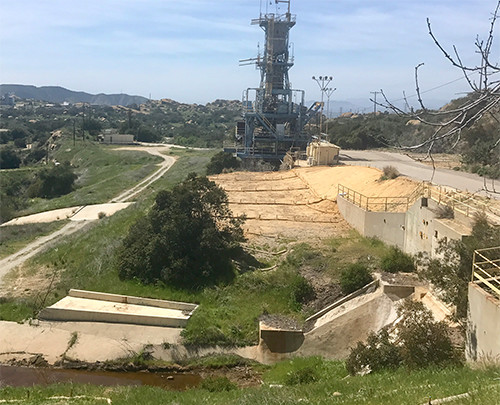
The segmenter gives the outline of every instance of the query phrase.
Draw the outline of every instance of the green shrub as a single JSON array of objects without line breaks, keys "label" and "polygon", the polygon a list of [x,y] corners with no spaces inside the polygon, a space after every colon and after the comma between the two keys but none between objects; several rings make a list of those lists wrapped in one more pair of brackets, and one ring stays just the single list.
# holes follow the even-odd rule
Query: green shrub
[{"label": "green shrub", "polygon": [[232,170],[239,168],[241,164],[239,160],[230,153],[224,152],[219,152],[212,157],[207,167],[207,175],[219,174],[228,169]]},{"label": "green shrub", "polygon": [[229,380],[227,377],[206,377],[201,383],[200,388],[207,390],[211,392],[218,392],[229,391],[237,389],[237,385]]},{"label": "green shrub", "polygon": [[296,303],[300,305],[307,303],[315,298],[315,292],[313,287],[307,279],[300,275],[299,274],[291,284],[292,292],[292,300]]},{"label": "green shrub", "polygon": [[343,294],[349,294],[361,288],[372,281],[374,280],[368,268],[364,265],[360,263],[350,264],[345,270],[342,271],[340,278],[340,284]]},{"label": "green shrub", "polygon": [[290,385],[309,384],[315,382],[319,380],[319,373],[316,367],[312,366],[305,366],[305,367],[292,370],[287,373],[284,380],[285,385]]},{"label": "green shrub", "polygon": [[398,324],[398,338],[392,339],[386,330],[370,334],[366,344],[359,342],[356,347],[352,349],[346,363],[346,368],[349,373],[354,374],[364,371],[377,371],[385,369],[396,368],[402,365],[411,369],[422,368],[430,366],[440,366],[457,365],[462,363],[461,355],[453,346],[448,331],[447,325],[443,322],[435,322],[432,314],[422,303],[408,299],[397,309],[401,320]]},{"label": "green shrub", "polygon": [[77,177],[74,173],[69,163],[65,161],[65,163],[40,170],[37,174],[37,177],[35,181],[29,188],[27,192],[30,197],[34,197],[51,198],[64,195],[70,193],[73,189],[75,181]]},{"label": "green shrub", "polygon": [[4,148],[0,150],[0,169],[10,169],[19,168],[21,161],[18,155],[14,149],[12,148]]},{"label": "green shrub", "polygon": [[383,169],[383,174],[380,179],[383,180],[394,179],[398,177],[399,177],[400,174],[398,170],[393,166],[385,166]]},{"label": "green shrub", "polygon": [[388,253],[383,256],[381,260],[381,268],[385,271],[390,273],[403,272],[409,273],[415,271],[415,266],[413,258],[409,255],[403,252],[400,248],[396,247],[391,247],[388,252]]},{"label": "green shrub", "polygon": [[394,369],[399,367],[402,362],[402,356],[399,347],[392,343],[389,339],[389,335],[387,330],[383,329],[377,333],[372,332],[368,337],[366,344],[359,342],[356,347],[352,349],[346,361],[346,368],[349,373],[353,375],[368,369],[374,372],[384,369]]}]

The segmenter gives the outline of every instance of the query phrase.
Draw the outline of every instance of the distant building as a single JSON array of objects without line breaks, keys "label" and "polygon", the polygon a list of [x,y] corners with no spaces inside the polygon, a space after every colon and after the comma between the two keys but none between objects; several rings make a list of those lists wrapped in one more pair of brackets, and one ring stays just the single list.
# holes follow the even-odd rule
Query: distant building
[{"label": "distant building", "polygon": [[103,143],[108,144],[133,144],[134,142],[134,135],[124,134],[104,134],[103,137]]}]

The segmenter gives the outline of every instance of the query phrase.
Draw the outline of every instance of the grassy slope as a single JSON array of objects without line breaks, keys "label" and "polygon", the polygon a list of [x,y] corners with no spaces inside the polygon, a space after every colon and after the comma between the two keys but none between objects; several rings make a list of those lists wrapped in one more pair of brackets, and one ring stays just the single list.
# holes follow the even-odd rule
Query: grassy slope
[{"label": "grassy slope", "polygon": [[33,224],[17,225],[2,227],[0,231],[0,259],[16,252],[40,236],[44,236],[56,231],[66,225],[67,221],[55,221],[57,222]]},{"label": "grassy slope", "polygon": [[116,147],[103,145],[95,143],[78,141],[75,147],[70,140],[64,139],[60,141],[58,148],[51,157],[61,162],[70,161],[78,176],[75,191],[61,197],[50,199],[35,198],[31,200],[28,208],[19,213],[19,216],[60,208],[89,204],[103,203],[109,201],[123,190],[130,188],[155,170],[161,159],[143,152],[135,151],[116,151]]},{"label": "grassy slope", "polygon": [[[149,387],[103,387],[72,385],[56,385],[42,388],[38,387],[30,388],[30,404],[50,403],[43,400],[51,395],[81,395],[109,397],[114,405],[138,403],[145,405],[163,403],[202,404],[298,404],[426,404],[430,398],[437,399],[470,392],[470,398],[454,400],[452,404],[473,404],[492,405],[497,404],[500,397],[499,369],[474,370],[467,368],[430,369],[417,371],[400,370],[365,376],[347,377],[342,363],[322,361],[314,358],[307,358],[277,364],[264,375],[265,384],[261,387],[234,390],[227,392],[211,392],[200,389],[193,389],[183,392],[175,392]],[[311,366],[318,378],[316,382],[294,385],[285,385],[291,375],[302,369],[310,371]],[[28,388],[4,388],[2,394],[5,399],[26,399]],[[283,387],[269,387],[268,383],[283,384]],[[71,403],[88,403],[88,401],[71,400]]]}]

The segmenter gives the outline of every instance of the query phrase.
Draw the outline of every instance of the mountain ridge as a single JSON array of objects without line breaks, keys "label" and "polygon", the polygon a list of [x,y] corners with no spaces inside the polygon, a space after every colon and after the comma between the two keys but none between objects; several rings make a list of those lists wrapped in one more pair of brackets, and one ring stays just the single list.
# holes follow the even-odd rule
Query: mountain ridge
[{"label": "mountain ridge", "polygon": [[73,91],[60,86],[42,86],[38,87],[33,85],[11,84],[0,84],[0,97],[8,94],[12,94],[23,99],[31,99],[53,103],[61,103],[65,102],[74,103],[88,103],[98,105],[119,105],[126,106],[132,104],[142,104],[149,100],[146,97],[134,95],[123,94],[106,94],[102,93],[96,94],[87,93],[82,91]]}]

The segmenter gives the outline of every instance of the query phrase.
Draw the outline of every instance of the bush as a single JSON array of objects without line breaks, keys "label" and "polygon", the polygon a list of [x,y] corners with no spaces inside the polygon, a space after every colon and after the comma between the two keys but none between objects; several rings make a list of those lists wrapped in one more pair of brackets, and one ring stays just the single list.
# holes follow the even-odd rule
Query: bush
[{"label": "bush", "polygon": [[290,385],[309,384],[315,382],[319,380],[319,374],[317,368],[311,365],[312,366],[307,366],[300,368],[294,369],[287,373],[284,380],[285,385]]},{"label": "bush", "polygon": [[300,275],[298,275],[295,280],[293,280],[291,285],[292,291],[292,300],[296,303],[300,305],[307,303],[315,298],[315,292],[313,287],[307,279]]},{"label": "bush", "polygon": [[448,205],[440,205],[436,208],[435,215],[436,213],[436,218],[441,219],[453,219],[454,217],[454,211],[452,207]]},{"label": "bush", "polygon": [[368,268],[364,265],[360,263],[350,264],[345,270],[342,271],[340,278],[340,284],[343,294],[349,294],[361,288],[372,281],[374,280]]},{"label": "bush", "polygon": [[401,318],[399,325],[399,338],[401,346],[401,352],[404,364],[410,368],[420,368],[432,365],[442,366],[452,364],[456,364],[461,362],[460,356],[453,346],[448,333],[447,325],[443,322],[435,322],[432,313],[424,306],[422,302],[417,302],[410,299],[404,301],[402,305],[398,308],[398,314]]},{"label": "bush", "polygon": [[209,175],[222,173],[226,169],[236,169],[240,167],[240,161],[235,157],[231,154],[226,152],[219,152],[212,157],[207,167],[207,174]]},{"label": "bush", "polygon": [[390,247],[389,252],[382,257],[381,262],[381,268],[385,271],[390,273],[403,272],[409,273],[415,271],[415,266],[413,258],[409,255],[403,252],[400,248],[396,247]]},{"label": "bush", "polygon": [[36,180],[29,188],[27,192],[30,197],[34,197],[51,198],[56,197],[70,193],[73,189],[74,183],[77,177],[74,173],[68,161],[64,163],[50,168],[44,168],[38,172]]},{"label": "bush", "polygon": [[371,371],[375,372],[385,369],[394,369],[399,367],[402,362],[402,356],[399,347],[391,342],[387,330],[383,329],[377,333],[373,332],[368,336],[366,344],[359,342],[356,347],[352,349],[346,361],[346,368],[349,373],[353,375],[365,371]]},{"label": "bush", "polygon": [[229,391],[237,389],[237,385],[229,380],[227,377],[206,377],[201,383],[200,388],[207,390],[211,392],[218,392]]},{"label": "bush", "polygon": [[383,169],[383,174],[380,179],[383,180],[394,179],[398,177],[399,177],[400,174],[398,170],[393,166],[385,166]]},{"label": "bush", "polygon": [[454,348],[450,339],[447,326],[444,322],[434,322],[432,313],[421,303],[408,299],[398,309],[398,314],[401,319],[398,325],[398,334],[397,338],[392,339],[386,330],[370,334],[366,344],[359,342],[356,347],[352,349],[346,362],[346,368],[350,375],[365,371],[376,371],[404,366],[412,369],[433,366],[439,366],[456,365],[462,362],[461,355]]}]

